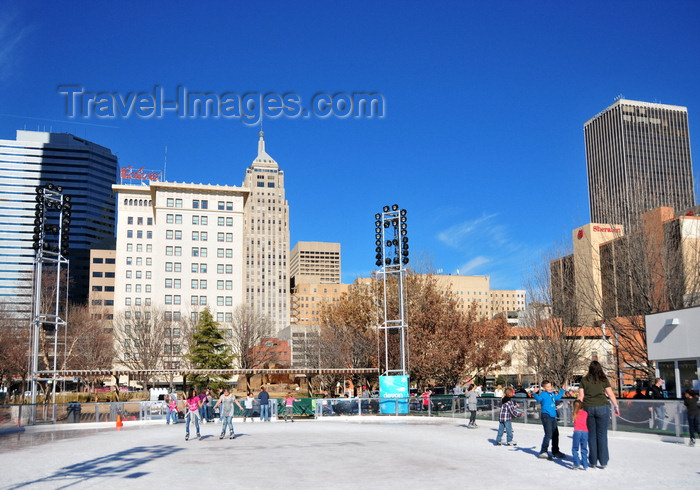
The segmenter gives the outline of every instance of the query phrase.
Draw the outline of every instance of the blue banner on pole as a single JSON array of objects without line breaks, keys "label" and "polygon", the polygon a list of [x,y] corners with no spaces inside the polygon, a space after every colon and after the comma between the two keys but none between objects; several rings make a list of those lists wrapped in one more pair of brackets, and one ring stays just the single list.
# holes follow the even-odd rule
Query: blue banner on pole
[{"label": "blue banner on pole", "polygon": [[409,414],[409,391],[408,387],[409,377],[405,375],[398,375],[394,376],[379,376],[380,395],[381,399],[380,406],[380,413],[385,414]]}]

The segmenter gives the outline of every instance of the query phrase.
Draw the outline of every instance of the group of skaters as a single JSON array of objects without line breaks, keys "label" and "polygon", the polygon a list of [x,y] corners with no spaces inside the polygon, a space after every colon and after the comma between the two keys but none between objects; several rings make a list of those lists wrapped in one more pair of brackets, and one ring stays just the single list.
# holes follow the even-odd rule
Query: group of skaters
[{"label": "group of skaters", "polygon": [[[591,361],[587,375],[581,381],[576,399],[573,404],[574,431],[572,445],[573,470],[585,470],[589,468],[606,469],[609,459],[607,436],[608,423],[610,416],[610,404],[612,404],[615,415],[619,416],[618,403],[609,381],[598,361]],[[560,441],[557,420],[557,404],[568,392],[565,382],[556,393],[550,380],[544,380],[540,386],[533,389],[531,395],[540,404],[540,418],[543,428],[544,434],[537,458],[548,460],[559,459],[565,460],[567,456],[560,449]],[[508,388],[504,390],[499,416],[499,425],[494,445],[515,446],[512,423],[512,419],[524,415],[514,401],[515,390]],[[474,385],[470,385],[467,395],[467,408],[471,411],[470,428],[475,428],[477,394]],[[505,444],[502,440],[505,432],[506,438]]]},{"label": "group of skaters", "polygon": [[[618,402],[607,377],[598,361],[591,361],[588,372],[582,379],[573,406],[573,411],[572,470],[585,470],[591,468],[605,469],[609,461],[609,454],[607,436],[611,405],[616,417],[620,415]],[[568,392],[565,382],[556,393],[550,380],[544,380],[539,387],[533,388],[532,397],[540,404],[540,418],[543,428],[544,434],[537,458],[548,460],[559,459],[565,460],[567,456],[560,450],[557,420],[557,404]],[[515,446],[512,423],[512,419],[524,415],[514,400],[515,390],[508,388],[504,391],[499,416],[499,425],[494,445]],[[690,390],[685,394],[691,438],[691,446],[694,445],[694,434],[700,430],[700,416],[697,405],[698,397],[696,391]],[[466,393],[467,408],[471,413],[468,428],[476,428],[477,396],[476,386],[471,384]],[[507,441],[502,441],[505,432]]]},{"label": "group of skaters", "polygon": [[[198,392],[196,388],[191,388],[187,393],[184,400],[184,410],[186,430],[185,440],[189,440],[191,423],[194,423],[197,438],[200,438],[200,424],[215,422],[214,415],[215,411],[219,408],[219,418],[222,425],[219,439],[225,438],[228,430],[230,440],[236,438],[233,423],[233,418],[236,406],[243,411],[243,420],[244,424],[248,419],[254,423],[254,403],[258,402],[260,407],[259,420],[263,422],[270,422],[270,404],[269,393],[262,386],[256,398],[252,392],[248,392],[246,397],[239,399],[226,387],[220,390],[220,395],[217,399],[210,388]],[[176,395],[168,395],[166,401],[168,408],[166,419],[167,424],[178,422],[178,414],[179,404]],[[290,394],[285,399],[285,423],[289,420],[294,421],[293,416],[294,401],[299,401]]]}]

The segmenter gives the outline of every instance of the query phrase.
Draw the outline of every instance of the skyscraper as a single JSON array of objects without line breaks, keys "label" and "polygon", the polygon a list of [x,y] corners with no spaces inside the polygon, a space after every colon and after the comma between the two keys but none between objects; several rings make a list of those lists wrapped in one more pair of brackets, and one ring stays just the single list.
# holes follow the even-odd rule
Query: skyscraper
[{"label": "skyscraper", "polygon": [[695,205],[687,109],[685,107],[620,99],[584,124],[591,222],[622,225],[627,233],[639,229],[642,213],[661,206],[669,206],[680,212]]},{"label": "skyscraper", "polygon": [[289,239],[288,204],[285,197],[284,173],[273,158],[266,153],[263,133],[261,130],[258,145],[258,154],[247,171],[242,186],[249,189],[250,195],[244,210],[244,255],[246,275],[245,280],[245,304],[267,315],[273,328],[278,332],[289,325],[289,276],[288,271]]},{"label": "skyscraper", "polygon": [[70,300],[86,302],[89,279],[89,250],[97,243],[114,236],[115,204],[111,186],[116,183],[118,161],[109,149],[70,134],[27,131],[17,131],[15,140],[0,140],[0,271],[0,297],[10,300],[17,311],[29,311],[32,298],[32,273],[35,253],[32,247],[35,209],[36,186],[51,183],[62,186],[64,195],[72,197],[72,210],[69,251],[71,288]]},{"label": "skyscraper", "polygon": [[341,260],[340,243],[314,242],[298,242],[291,251],[289,273],[293,289],[296,284],[311,282],[323,284],[340,284],[341,278]]}]

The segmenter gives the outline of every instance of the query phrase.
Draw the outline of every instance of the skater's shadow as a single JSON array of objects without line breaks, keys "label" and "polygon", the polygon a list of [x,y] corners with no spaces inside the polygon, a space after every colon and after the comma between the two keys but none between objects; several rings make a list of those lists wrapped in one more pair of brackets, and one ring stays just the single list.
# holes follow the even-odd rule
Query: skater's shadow
[{"label": "skater's shadow", "polygon": [[[536,446],[530,447],[524,447],[516,446],[513,448],[517,450],[531,455],[539,460],[539,451]],[[565,458],[554,458],[551,460],[543,460],[553,462],[563,467],[568,468],[572,466],[567,462]]]}]

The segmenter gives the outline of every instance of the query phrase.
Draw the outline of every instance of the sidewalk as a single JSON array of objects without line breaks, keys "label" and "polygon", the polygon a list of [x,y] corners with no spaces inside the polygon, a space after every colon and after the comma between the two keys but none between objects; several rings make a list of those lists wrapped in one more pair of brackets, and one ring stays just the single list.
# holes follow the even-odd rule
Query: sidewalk
[{"label": "sidewalk", "polygon": [[541,426],[514,424],[516,447],[493,446],[497,423],[480,421],[478,430],[467,430],[462,420],[412,417],[363,417],[331,417],[321,420],[300,420],[294,423],[242,423],[240,418],[234,421],[237,438],[219,440],[220,423],[203,424],[200,439],[184,440],[185,425],[166,426],[163,422],[137,426],[127,422],[119,432],[110,424],[80,424],[80,429],[52,430],[46,426],[0,436],[0,456],[3,462],[2,488],[59,488],[92,488],[105,485],[115,488],[180,488],[221,483],[227,487],[266,488],[273,486],[343,488],[392,488],[409,485],[413,488],[504,488],[541,488],[544,477],[548,487],[579,486],[601,488],[618,488],[622,485],[638,488],[696,488],[700,486],[698,459],[700,448],[691,448],[680,442],[647,435],[612,433],[609,441],[611,460],[606,470],[575,471],[571,469],[571,428],[561,428],[561,448],[568,456],[566,460],[538,460],[537,455],[542,436]]}]

